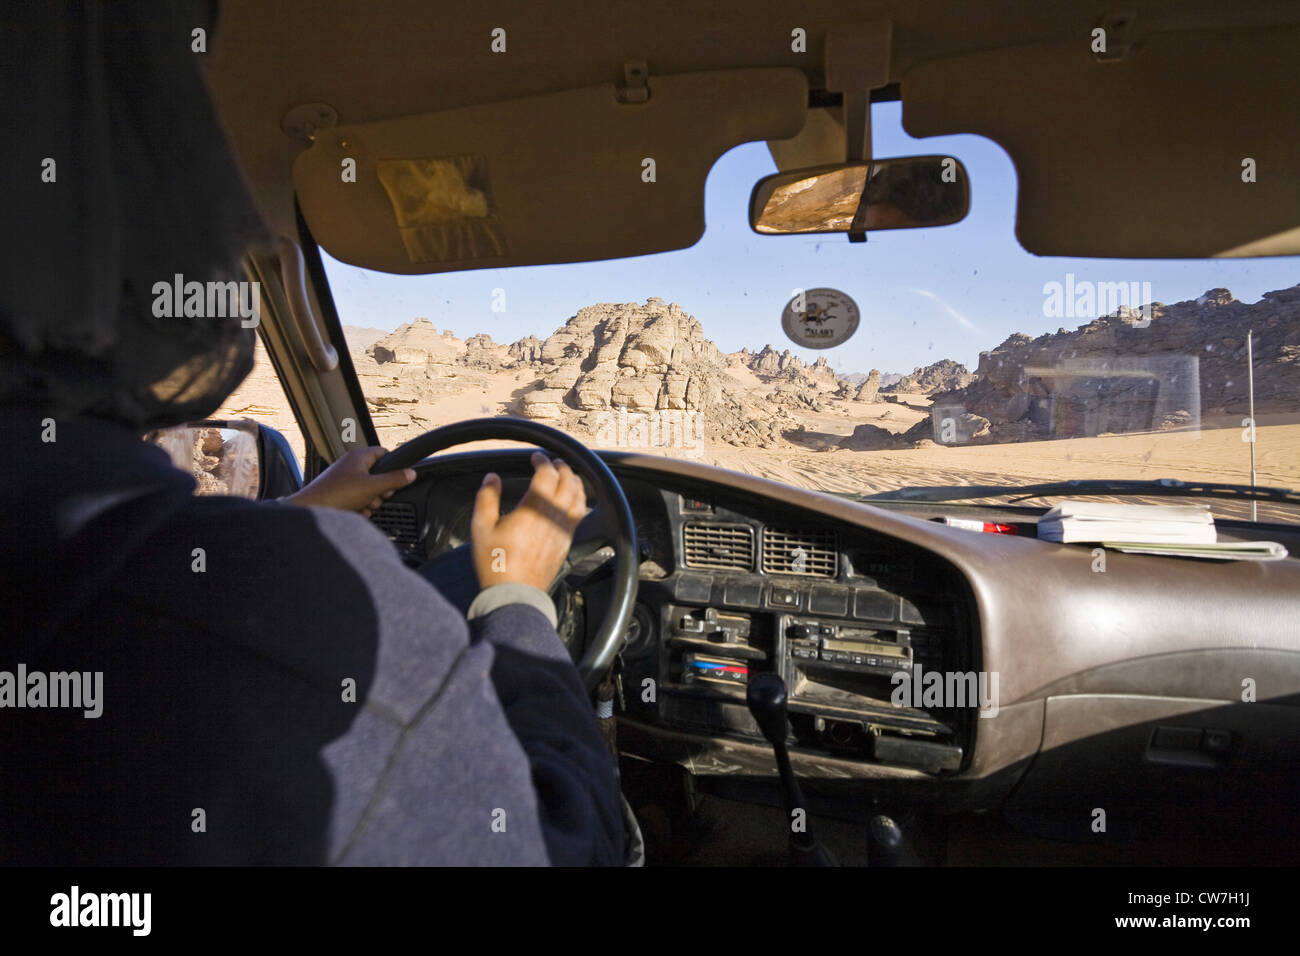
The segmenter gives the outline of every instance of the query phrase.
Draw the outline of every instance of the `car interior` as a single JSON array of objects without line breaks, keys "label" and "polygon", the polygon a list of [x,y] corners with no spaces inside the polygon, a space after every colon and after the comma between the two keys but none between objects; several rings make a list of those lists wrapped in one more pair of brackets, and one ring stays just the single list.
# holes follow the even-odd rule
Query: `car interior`
[{"label": "car interior", "polygon": [[[857,243],[879,228],[932,228],[959,219],[981,184],[932,210],[864,198],[891,187],[872,153],[872,104],[897,103],[910,137],[976,134],[997,143],[1015,167],[1015,240],[1033,256],[1162,259],[1300,256],[1299,7],[1263,0],[985,2],[882,0],[659,2],[436,5],[400,0],[369,7],[333,0],[225,1],[204,68],[221,121],[277,245],[245,261],[263,296],[258,333],[305,441],[302,462],[272,428],[258,429],[258,498],[289,494],[350,448],[381,443],[349,350],[324,258],[375,272],[408,276],[621,259],[689,248],[705,235],[705,181],[722,155],[744,143],[766,143],[782,179],[756,190],[751,220],[764,243],[796,242],[796,231]],[[648,865],[1125,865],[1294,863],[1300,856],[1294,800],[1300,773],[1300,560],[1216,561],[1108,551],[1097,574],[1097,551],[1034,536],[1048,505],[988,495],[841,495],[670,455],[600,449],[540,422],[509,415],[446,424],[393,449],[375,470],[414,467],[419,475],[371,517],[408,564],[454,598],[475,494],[486,470],[502,475],[506,505],[521,498],[532,472],[528,445],[566,459],[584,479],[592,507],[554,592],[562,641],[615,731],[622,784]],[[1300,556],[1296,492],[1258,493],[1264,516],[1215,516],[1221,540],[1267,539]],[[799,224],[781,185],[856,168],[837,226]],[[1021,534],[974,534],[942,518],[1020,525]],[[897,160],[900,181],[938,167],[935,155]],[[1242,156],[1253,158],[1261,175],[1243,189]]]}]

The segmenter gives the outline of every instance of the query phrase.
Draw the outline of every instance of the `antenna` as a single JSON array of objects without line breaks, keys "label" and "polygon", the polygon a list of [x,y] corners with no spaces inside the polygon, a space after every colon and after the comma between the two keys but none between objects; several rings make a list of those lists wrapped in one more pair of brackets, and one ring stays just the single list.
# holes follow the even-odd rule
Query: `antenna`
[{"label": "antenna", "polygon": [[[1257,433],[1254,408],[1253,383],[1253,331],[1248,329],[1247,342],[1249,419],[1250,423],[1250,482],[1253,493],[1256,483],[1255,442]],[[1251,521],[1255,522],[1257,518],[1257,501],[1252,497],[1251,504]]]}]

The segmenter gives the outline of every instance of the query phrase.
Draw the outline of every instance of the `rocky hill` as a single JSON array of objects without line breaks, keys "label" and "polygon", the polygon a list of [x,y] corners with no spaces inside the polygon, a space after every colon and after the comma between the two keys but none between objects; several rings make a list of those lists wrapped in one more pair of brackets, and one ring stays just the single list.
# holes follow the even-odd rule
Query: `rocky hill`
[{"label": "rocky hill", "polygon": [[727,356],[728,360],[752,371],[761,381],[769,383],[786,383],[794,385],[809,385],[822,389],[836,390],[839,386],[841,379],[829,365],[825,357],[820,355],[811,365],[805,363],[788,349],[778,352],[772,345],[768,344],[759,352],[752,352],[747,348]]},{"label": "rocky hill", "polygon": [[[676,305],[653,296],[644,303],[601,303],[583,308],[541,344],[535,367],[542,379],[519,399],[518,410],[527,417],[554,421],[564,427],[584,426],[589,432],[599,427],[601,414],[624,410],[634,413],[688,412],[699,416],[707,439],[735,445],[770,445],[780,440],[781,431],[794,425],[780,408],[765,408],[751,401],[745,390],[727,373],[728,360],[704,334],[699,322]],[[516,354],[535,351],[518,343],[509,348]],[[783,373],[777,356],[772,375],[777,378]],[[795,374],[794,364],[786,362],[786,370]],[[823,364],[809,375],[822,375]]]},{"label": "rocky hill", "polygon": [[874,369],[869,372],[858,372],[841,374],[840,378],[855,387],[859,387],[874,373],[878,376],[881,387],[894,384],[905,377],[900,373],[882,373]]},{"label": "rocky hill", "polygon": [[421,317],[401,326],[376,341],[367,350],[379,364],[390,362],[407,365],[449,364],[458,360],[466,350],[466,345],[449,331],[439,332],[429,319]]},{"label": "rocky hill", "polygon": [[[969,416],[958,432],[969,431],[968,440],[990,442],[1050,437],[1068,437],[1197,426],[1203,417],[1245,415],[1247,408],[1246,332],[1253,331],[1254,394],[1256,414],[1300,409],[1300,285],[1266,294],[1258,303],[1238,302],[1227,289],[1211,289],[1197,299],[1172,304],[1152,303],[1150,319],[1125,308],[1070,331],[1063,329],[1034,338],[1017,333],[981,356],[973,382],[931,395],[936,412]],[[929,422],[919,424],[909,438],[931,438]]]},{"label": "rocky hill", "polygon": [[893,383],[880,385],[880,390],[887,393],[916,393],[931,394],[959,389],[971,383],[976,377],[963,365],[949,359],[944,359],[927,366],[915,368],[911,375],[903,376]]},{"label": "rocky hill", "polygon": [[[551,423],[570,432],[595,436],[620,416],[677,429],[693,428],[699,440],[743,447],[774,448],[791,442],[806,447],[834,447],[836,429],[847,436],[862,419],[882,423],[889,413],[867,410],[882,407],[881,385],[904,377],[875,370],[849,378],[839,376],[823,355],[808,364],[790,350],[771,346],[725,354],[706,336],[699,321],[675,304],[653,296],[644,303],[598,303],[581,309],[545,340],[530,336],[505,345],[480,332],[464,340],[420,317],[388,333],[351,340],[354,362],[377,424],[392,434],[413,434],[457,403],[482,414],[515,414]],[[845,447],[878,447],[892,431],[875,424],[849,436]],[[918,372],[921,388],[957,380],[942,375],[948,366],[943,363]],[[477,409],[471,405],[473,395],[483,396]],[[892,426],[897,431],[912,423],[909,419]]]},{"label": "rocky hill", "polygon": [[510,346],[495,343],[487,333],[479,333],[465,340],[465,352],[458,357],[459,363],[469,367],[495,371],[514,363],[510,355]]},{"label": "rocky hill", "polygon": [[352,352],[362,351],[377,365],[423,367],[432,366],[458,366],[492,372],[536,364],[540,358],[541,341],[531,337],[508,345],[497,343],[487,333],[479,333],[462,340],[449,330],[439,331],[429,319],[421,317],[403,325],[391,332],[381,332],[363,346],[366,336],[347,337]]}]

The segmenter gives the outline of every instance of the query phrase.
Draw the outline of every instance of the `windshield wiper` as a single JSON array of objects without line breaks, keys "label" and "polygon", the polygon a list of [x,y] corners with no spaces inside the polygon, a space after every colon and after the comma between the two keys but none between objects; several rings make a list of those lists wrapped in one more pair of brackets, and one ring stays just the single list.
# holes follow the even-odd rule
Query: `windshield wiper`
[{"label": "windshield wiper", "polygon": [[1264,501],[1300,505],[1300,493],[1287,489],[1214,482],[1187,481],[1165,478],[1150,480],[1090,479],[1086,480],[1069,480],[1026,485],[914,486],[868,495],[853,495],[854,500],[900,500],[937,502],[979,498],[1006,497],[1012,502],[1038,497],[1064,495],[1094,496],[1117,495],[1200,497]]}]

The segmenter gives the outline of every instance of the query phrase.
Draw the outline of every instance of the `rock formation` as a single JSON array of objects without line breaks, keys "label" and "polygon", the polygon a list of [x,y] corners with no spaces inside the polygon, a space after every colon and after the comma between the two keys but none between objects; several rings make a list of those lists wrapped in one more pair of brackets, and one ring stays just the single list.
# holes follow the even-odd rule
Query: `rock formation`
[{"label": "rock formation", "polygon": [[439,332],[428,318],[417,318],[412,322],[401,326],[374,343],[368,350],[378,364],[393,363],[408,365],[426,365],[432,363],[452,363],[465,352],[465,343],[455,338],[450,331]]},{"label": "rock formation", "polygon": [[865,423],[856,425],[852,434],[841,440],[838,447],[853,450],[873,450],[892,449],[907,447],[903,440],[898,436],[883,427]]},{"label": "rock formation", "polygon": [[813,364],[807,365],[788,349],[778,352],[770,343],[757,353],[752,353],[745,349],[726,357],[731,360],[735,360],[750,370],[762,381],[772,383],[784,383],[832,391],[839,390],[841,380],[824,356],[819,356]]},{"label": "rock formation", "polygon": [[975,376],[966,370],[966,366],[949,359],[943,359],[928,366],[915,368],[912,374],[904,377],[889,385],[882,386],[881,391],[893,393],[914,393],[933,394],[939,392],[945,392],[964,387],[974,380]]},{"label": "rock formation", "polygon": [[[540,385],[521,397],[519,410],[529,417],[569,424],[576,418],[591,424],[594,414],[624,409],[640,413],[688,412],[702,415],[706,437],[737,445],[768,445],[779,440],[781,430],[794,424],[781,409],[765,408],[750,402],[744,392],[725,371],[726,361],[714,343],[706,338],[698,321],[674,304],[653,296],[644,303],[601,303],[583,308],[540,345]],[[811,374],[833,382],[834,374],[824,363]],[[779,373],[781,360],[769,348],[763,352]]]},{"label": "rock formation", "polygon": [[496,344],[488,334],[480,333],[465,340],[465,352],[459,356],[458,362],[468,367],[496,371],[502,368],[509,359],[509,346]]},{"label": "rock formation", "polygon": [[1244,415],[1247,410],[1246,332],[1252,330],[1256,413],[1295,410],[1300,403],[1297,384],[1300,367],[1300,286],[1268,293],[1251,305],[1237,301],[1227,289],[1211,289],[1197,299],[1169,305],[1152,303],[1149,318],[1127,308],[1069,331],[1063,330],[1033,338],[1017,332],[981,357],[973,383],[932,396],[936,417],[946,408],[975,414],[989,422],[988,434],[974,440],[1003,441],[1196,427],[1203,416]]},{"label": "rock formation", "polygon": [[873,368],[859,387],[853,397],[856,402],[873,403],[877,401],[880,384],[880,371]]},{"label": "rock formation", "polygon": [[543,344],[541,340],[531,335],[511,344],[506,351],[509,362],[520,364],[529,364],[540,362]]}]

